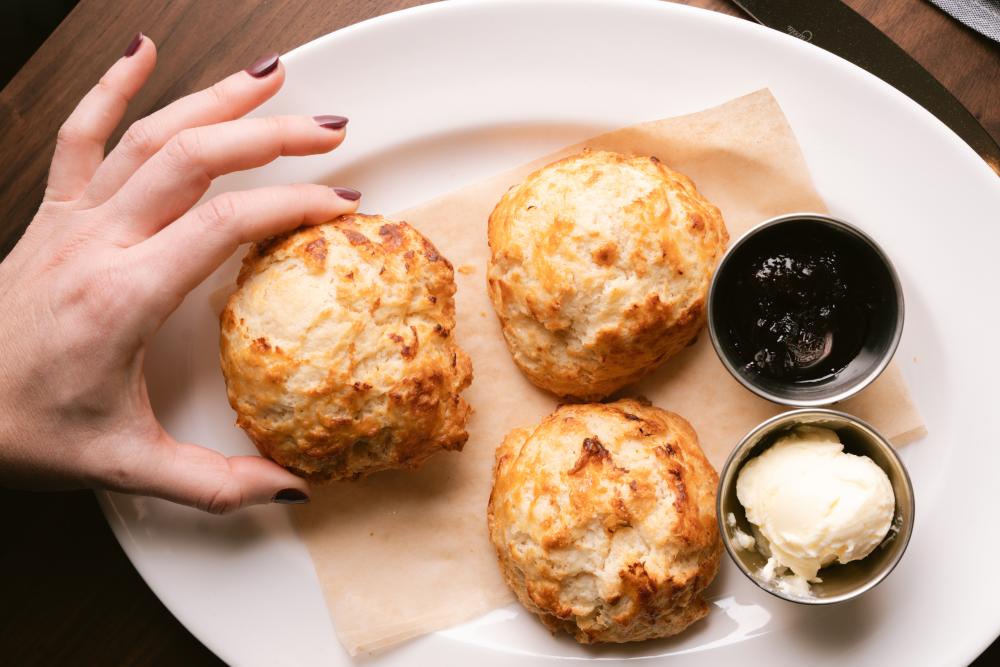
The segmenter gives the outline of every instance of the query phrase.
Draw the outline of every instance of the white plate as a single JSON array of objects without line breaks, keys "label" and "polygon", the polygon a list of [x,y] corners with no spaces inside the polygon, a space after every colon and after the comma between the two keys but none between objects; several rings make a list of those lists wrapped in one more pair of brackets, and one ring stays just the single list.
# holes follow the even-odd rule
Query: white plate
[{"label": "white plate", "polygon": [[[679,638],[630,646],[586,649],[563,637],[553,638],[516,605],[463,626],[424,637],[370,660],[369,665],[507,665],[517,655],[528,665],[551,665],[569,658],[632,658],[682,654],[691,665],[785,661],[790,664],[956,664],[969,662],[1000,631],[1000,580],[994,565],[1000,542],[995,512],[1000,460],[1000,423],[996,419],[998,361],[995,263],[1000,231],[1000,182],[966,145],[924,110],[874,77],[816,47],[740,19],[653,1],[525,2],[494,0],[425,6],[359,24],[317,40],[285,56],[288,83],[263,112],[344,114],[352,118],[347,143],[330,156],[282,159],[269,167],[223,180],[215,190],[301,180],[353,185],[365,192],[364,210],[392,212],[612,127],[703,109],[759,88],[770,87],[791,120],[817,185],[833,214],[863,225],[895,259],[907,297],[907,326],[897,357],[930,429],[930,437],[903,450],[916,487],[916,529],[906,557],[884,584],[859,600],[830,608],[804,608],[769,597],[744,579],[727,558],[712,592],[717,610]],[[260,508],[220,519],[154,500],[108,495],[102,501],[113,529],[140,573],[181,622],[223,659],[236,665],[338,665],[351,663],[335,638],[308,556],[280,507]],[[199,288],[167,323],[149,356],[148,372],[155,409],[169,431],[179,438],[213,446],[228,454],[253,452],[233,423],[217,361],[217,322],[207,296],[235,276],[235,258]]]}]

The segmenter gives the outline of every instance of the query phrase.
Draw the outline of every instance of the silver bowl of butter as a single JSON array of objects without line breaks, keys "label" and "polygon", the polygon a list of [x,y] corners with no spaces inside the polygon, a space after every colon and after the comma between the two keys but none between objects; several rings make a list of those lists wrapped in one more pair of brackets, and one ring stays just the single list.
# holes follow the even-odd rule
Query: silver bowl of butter
[{"label": "silver bowl of butter", "polygon": [[848,414],[828,409],[800,409],[781,414],[758,425],[738,443],[721,471],[716,511],[726,550],[746,576],[764,590],[780,598],[799,603],[820,605],[846,601],[871,589],[888,576],[903,555],[911,535],[914,517],[913,487],[905,468],[891,445],[872,426]]}]

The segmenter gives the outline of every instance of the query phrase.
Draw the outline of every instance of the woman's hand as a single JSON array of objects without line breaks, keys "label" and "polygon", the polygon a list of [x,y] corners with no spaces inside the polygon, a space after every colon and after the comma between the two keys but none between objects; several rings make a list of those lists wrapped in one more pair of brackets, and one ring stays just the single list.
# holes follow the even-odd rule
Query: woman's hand
[{"label": "woman's hand", "polygon": [[208,448],[172,440],[152,414],[143,374],[144,351],[156,331],[190,291],[245,242],[261,239],[306,224],[319,223],[355,210],[359,192],[313,184],[279,186],[222,194],[192,209],[217,175],[264,165],[281,156],[329,152],[343,140],[347,119],[335,116],[240,118],[276,93],[284,81],[284,71],[276,53],[208,88],[179,100],[132,125],[107,157],[104,145],[155,66],[156,52],[153,42],[140,34],[74,111],[59,132],[43,204],[18,244],[0,266],[0,483],[32,488],[102,488],[161,497],[219,514],[256,503],[307,501],[307,483],[270,461],[254,456],[226,457]]}]

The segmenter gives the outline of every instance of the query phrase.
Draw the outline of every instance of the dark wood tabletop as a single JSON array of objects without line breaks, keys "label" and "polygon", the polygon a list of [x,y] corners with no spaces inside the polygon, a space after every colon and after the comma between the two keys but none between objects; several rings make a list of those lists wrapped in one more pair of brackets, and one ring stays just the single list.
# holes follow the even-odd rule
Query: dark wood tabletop
[{"label": "dark wood tabletop", "polygon": [[[157,71],[131,105],[123,126],[180,96],[203,87],[252,62],[262,51],[284,52],[324,34],[368,18],[423,3],[418,0],[82,0],[0,94],[0,164],[4,173],[0,185],[0,258],[12,248],[39,205],[57,129],[82,96],[124,49],[137,30],[149,35],[159,46]],[[217,665],[219,661],[177,622],[144,583],[115,540],[90,492],[40,493],[0,490],[0,522],[7,536],[0,549],[2,603],[0,607],[0,663],[14,665]],[[847,0],[849,4],[885,32],[941,81],[980,121],[994,138],[1000,141],[1000,46],[958,23],[924,0]],[[735,6],[721,0],[692,0],[689,4],[739,16]],[[1000,650],[993,646],[982,664],[1000,664]]]}]

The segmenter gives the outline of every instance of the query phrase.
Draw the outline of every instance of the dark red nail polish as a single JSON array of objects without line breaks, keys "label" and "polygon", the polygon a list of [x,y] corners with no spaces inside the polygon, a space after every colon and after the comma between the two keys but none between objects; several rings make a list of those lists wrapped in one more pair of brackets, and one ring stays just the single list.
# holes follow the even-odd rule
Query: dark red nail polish
[{"label": "dark red nail polish", "polygon": [[343,129],[348,123],[349,119],[343,116],[331,115],[321,115],[312,117],[319,126],[330,129]]},{"label": "dark red nail polish", "polygon": [[262,78],[273,72],[277,67],[279,60],[279,53],[270,53],[259,58],[249,67],[245,71],[252,76],[256,78]]},{"label": "dark red nail polish", "polygon": [[274,503],[283,504],[302,504],[307,503],[311,500],[306,494],[299,490],[291,488],[279,491],[275,496],[273,500]]},{"label": "dark red nail polish", "polygon": [[333,189],[336,194],[342,198],[349,201],[356,201],[361,198],[361,193],[357,190],[351,188],[341,187],[334,187]]},{"label": "dark red nail polish", "polygon": [[143,39],[143,34],[139,31],[133,38],[128,45],[124,53],[124,57],[130,57],[136,53],[140,47],[142,43]]}]

